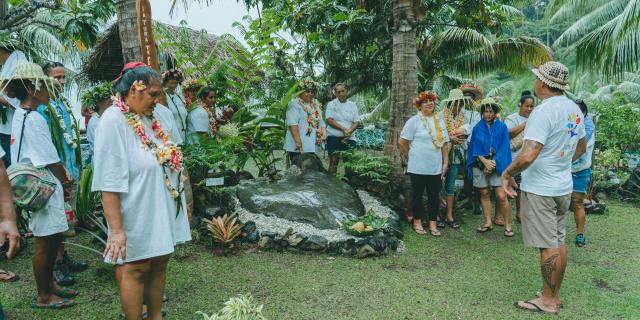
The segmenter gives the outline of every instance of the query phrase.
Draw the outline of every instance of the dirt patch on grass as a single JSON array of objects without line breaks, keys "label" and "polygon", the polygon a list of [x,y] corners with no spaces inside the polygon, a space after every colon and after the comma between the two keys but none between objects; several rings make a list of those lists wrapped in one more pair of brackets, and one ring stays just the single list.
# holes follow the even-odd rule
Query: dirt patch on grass
[{"label": "dirt patch on grass", "polygon": [[612,285],[603,279],[597,278],[593,278],[592,280],[595,287],[602,290],[613,291],[611,292],[621,293],[625,291],[626,291],[625,287],[621,285],[612,284]]},{"label": "dirt patch on grass", "polygon": [[412,266],[404,266],[397,264],[390,264],[384,266],[384,269],[392,271],[397,271],[412,272],[416,272],[417,270],[417,268]]}]

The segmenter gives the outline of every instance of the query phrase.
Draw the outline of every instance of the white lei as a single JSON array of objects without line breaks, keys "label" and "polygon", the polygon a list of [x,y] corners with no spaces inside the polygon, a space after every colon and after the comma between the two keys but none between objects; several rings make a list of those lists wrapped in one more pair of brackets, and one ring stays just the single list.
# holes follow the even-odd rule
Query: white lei
[{"label": "white lei", "polygon": [[67,105],[67,104],[62,101],[60,101],[69,115],[71,124],[71,135],[67,133],[67,129],[66,125],[62,116],[58,113],[56,107],[52,108],[55,112],[58,119],[59,124],[61,128],[64,132],[63,137],[67,144],[71,146],[73,150],[77,148],[77,139],[75,121],[72,111]]},{"label": "white lei", "polygon": [[[427,117],[422,114],[420,114],[421,119],[424,126],[431,137],[433,144],[436,149],[442,148],[444,144],[444,139],[443,135],[442,138],[438,140],[437,133],[434,133],[435,129],[436,128],[432,129],[430,125],[428,120],[429,118],[433,118],[434,126],[436,121],[439,121],[435,113],[428,117]],[[442,130],[442,128],[439,129]]]}]

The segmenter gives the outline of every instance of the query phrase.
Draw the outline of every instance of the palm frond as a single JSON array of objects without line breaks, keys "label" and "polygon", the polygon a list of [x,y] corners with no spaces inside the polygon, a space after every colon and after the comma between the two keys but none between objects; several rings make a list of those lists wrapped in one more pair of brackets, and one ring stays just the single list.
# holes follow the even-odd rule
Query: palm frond
[{"label": "palm frond", "polygon": [[479,48],[470,52],[464,53],[453,58],[446,66],[451,70],[460,75],[473,77],[479,75],[495,71],[502,71],[513,74],[517,74],[528,71],[531,66],[536,66],[552,59],[552,51],[538,39],[524,36],[506,39],[492,42],[489,48]]},{"label": "palm frond", "polygon": [[431,52],[439,51],[444,49],[455,50],[459,52],[463,52],[470,48],[475,49],[487,50],[493,55],[492,41],[479,31],[470,28],[448,27],[441,32],[436,34],[432,40],[430,47]]},{"label": "palm frond", "polygon": [[620,15],[625,9],[626,4],[628,0],[614,0],[604,4],[582,17],[574,23],[566,30],[562,33],[554,43],[555,46],[570,44],[583,37],[589,33]]},{"label": "palm frond", "polygon": [[508,5],[501,5],[500,7],[500,11],[504,13],[508,18],[524,18],[524,15],[522,11],[512,6]]}]

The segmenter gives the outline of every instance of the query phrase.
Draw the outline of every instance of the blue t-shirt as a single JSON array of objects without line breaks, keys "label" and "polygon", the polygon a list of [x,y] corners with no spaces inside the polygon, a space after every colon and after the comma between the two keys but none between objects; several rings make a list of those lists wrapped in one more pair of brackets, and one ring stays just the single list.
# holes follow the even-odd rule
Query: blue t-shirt
[{"label": "blue t-shirt", "polygon": [[[65,167],[76,182],[79,178],[79,169],[76,163],[76,156],[75,149],[72,145],[68,144],[64,137],[60,137],[63,145],[63,150],[64,154],[62,154],[60,149],[58,152],[61,162],[63,162]],[[61,100],[54,100],[50,100],[51,105],[55,107],[56,111],[62,118],[66,127],[66,132],[70,137],[74,136],[71,124],[73,120],[72,116],[67,112]],[[46,105],[40,105],[37,110],[46,120],[50,126],[51,121],[58,121],[58,119],[51,119],[46,111]]]}]

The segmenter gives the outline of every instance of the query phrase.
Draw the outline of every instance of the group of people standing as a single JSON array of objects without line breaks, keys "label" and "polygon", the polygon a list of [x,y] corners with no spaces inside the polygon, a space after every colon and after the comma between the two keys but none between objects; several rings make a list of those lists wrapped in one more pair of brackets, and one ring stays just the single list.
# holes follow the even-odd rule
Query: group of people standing
[{"label": "group of people standing", "polygon": [[[435,113],[437,97],[433,91],[421,92],[413,101],[419,112],[407,121],[400,135],[399,147],[407,160],[407,171],[411,177],[412,194],[411,203],[413,228],[417,234],[425,234],[422,221],[425,216],[422,198],[426,189],[428,204],[428,227],[431,235],[440,237],[437,220],[439,209],[440,190],[443,179],[448,209],[446,223],[455,229],[460,225],[453,220],[455,181],[459,175],[460,169],[464,165],[465,177],[479,193],[484,219],[477,232],[484,233],[492,230],[494,222],[499,221],[504,225],[504,236],[511,238],[514,234],[511,223],[509,197],[518,199],[516,221],[521,221],[525,247],[540,248],[540,262],[544,290],[537,293],[533,299],[514,303],[516,307],[536,312],[556,313],[560,304],[559,292],[567,262],[566,248],[564,244],[566,229],[566,213],[572,205],[577,227],[576,246],[581,247],[587,244],[584,235],[585,214],[583,203],[589,181],[595,126],[583,101],[570,99],[563,94],[568,87],[568,69],[560,63],[551,61],[531,71],[536,75],[535,94],[542,102],[535,108],[536,99],[527,91],[522,93],[518,112],[506,117],[504,122],[499,118],[503,108],[497,98],[482,98],[479,88],[473,85],[464,85],[459,89],[451,90],[440,113]],[[491,192],[495,193],[497,217],[492,219]]]},{"label": "group of people standing", "polygon": [[[444,224],[456,230],[461,224],[454,219],[456,182],[461,174],[477,190],[485,219],[477,232],[489,232],[498,218],[504,223],[504,236],[513,237],[509,197],[518,197],[517,219],[521,220],[525,245],[540,249],[544,290],[531,300],[516,302],[518,308],[555,313],[560,303],[559,291],[567,261],[564,243],[567,209],[573,203],[578,229],[577,246],[584,246],[584,209],[581,204],[588,182],[595,128],[583,101],[573,101],[564,96],[568,83],[568,69],[560,63],[548,62],[533,70],[536,76],[535,93],[542,103],[534,108],[536,100],[528,91],[522,94],[518,112],[501,120],[502,107],[497,98],[483,98],[482,89],[472,84],[451,90],[437,112],[437,95],[432,91],[422,92],[412,100],[418,112],[405,123],[398,145],[406,160],[412,188],[411,208],[413,215],[412,226],[417,234],[426,234],[422,220],[427,219],[431,236],[441,236],[438,214],[442,187],[448,210]],[[188,183],[182,160],[181,145],[215,137],[222,110],[216,107],[216,91],[210,86],[184,85],[180,95],[177,87],[184,80],[179,71],[173,70],[160,74],[142,63],[128,63],[113,83],[96,86],[92,109],[95,113],[89,122],[87,136],[92,148],[93,191],[101,192],[104,215],[110,228],[104,255],[106,262],[115,264],[123,315],[127,319],[140,319],[145,311],[149,319],[161,319],[167,264],[176,244],[191,240],[186,190]],[[35,239],[34,268],[38,295],[32,307],[57,309],[73,306],[77,290],[62,286],[54,271],[58,261],[78,271],[87,265],[72,261],[62,248],[63,233],[69,229],[64,203],[72,207],[82,166],[79,159],[78,132],[73,114],[61,96],[65,67],[55,62],[41,67],[6,49],[0,49],[3,67],[0,79],[1,103],[10,107],[13,117],[8,145],[3,131],[1,155],[10,154],[10,160],[0,167],[0,236],[11,240],[11,255],[19,246],[14,209],[5,167],[12,163],[27,164],[55,176],[55,191],[42,209],[30,213],[29,229]],[[347,86],[341,83],[334,86],[335,99],[328,103],[324,118],[320,103],[313,98],[319,87],[309,79],[300,84],[301,94],[289,103],[286,113],[286,132],[284,148],[290,161],[299,161],[302,155],[316,153],[318,145],[326,142],[330,157],[329,173],[336,174],[339,159],[338,152],[353,149],[354,133],[360,122],[356,105],[348,100]],[[491,193],[495,193],[497,218],[491,219]],[[426,214],[421,200],[426,190],[428,202]]]}]

